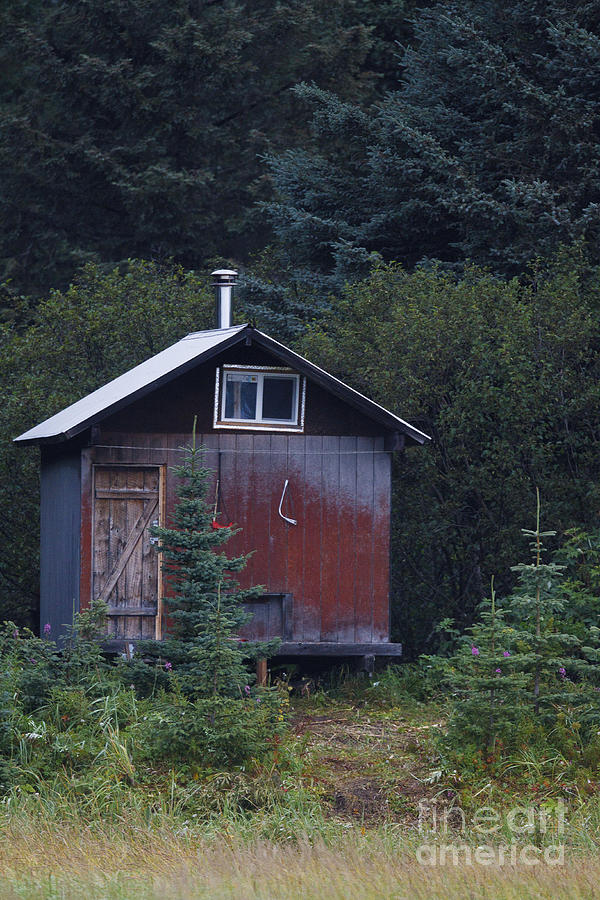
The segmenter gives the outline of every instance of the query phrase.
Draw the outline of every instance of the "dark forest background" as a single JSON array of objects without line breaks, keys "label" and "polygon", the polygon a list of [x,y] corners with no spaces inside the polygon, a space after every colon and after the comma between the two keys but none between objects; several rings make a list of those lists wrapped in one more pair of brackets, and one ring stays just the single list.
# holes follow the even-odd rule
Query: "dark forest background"
[{"label": "dark forest background", "polygon": [[430,434],[433,445],[401,454],[394,463],[393,606],[395,633],[410,654],[436,650],[435,624],[448,615],[467,625],[495,574],[499,591],[512,588],[511,565],[524,555],[520,529],[533,523],[536,486],[541,490],[544,521],[560,533],[597,531],[600,506],[600,2],[422,2],[414,0],[306,0],[231,2],[226,0],[80,0],[12,0],[0,10],[0,367],[3,401],[0,407],[0,617],[38,625],[38,451],[13,448],[12,437],[194,329],[210,326],[212,302],[206,273],[221,263],[242,271],[236,317],[255,319],[260,326]]}]

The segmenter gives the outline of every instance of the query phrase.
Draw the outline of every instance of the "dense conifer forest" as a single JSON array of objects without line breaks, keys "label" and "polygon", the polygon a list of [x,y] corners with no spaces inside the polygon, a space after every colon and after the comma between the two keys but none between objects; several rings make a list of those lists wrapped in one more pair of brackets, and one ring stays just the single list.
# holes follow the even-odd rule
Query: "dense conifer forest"
[{"label": "dense conifer forest", "polygon": [[[595,897],[599,873],[600,803],[600,0],[79,0],[11,0],[0,7],[0,820],[0,900],[55,898],[332,898]],[[391,640],[403,642],[403,663],[358,674],[340,666],[310,670],[273,658],[267,680],[260,676],[279,641],[247,642],[238,632],[249,618],[241,602],[263,595],[261,585],[242,590],[236,579],[254,548],[227,552],[237,524],[218,523],[209,465],[195,439],[180,460],[172,521],[151,526],[172,611],[168,634],[108,653],[105,602],[76,613],[60,643],[50,622],[39,621],[39,449],[13,445],[14,437],[192,332],[215,327],[210,274],[216,268],[240,270],[233,318],[249,321],[432,437],[430,444],[393,454],[391,542]]]},{"label": "dense conifer forest", "polygon": [[252,320],[433,435],[433,447],[396,460],[392,615],[410,656],[436,647],[435,624],[446,614],[467,625],[493,574],[509,590],[523,509],[531,509],[539,486],[547,518],[561,536],[573,528],[595,533],[599,498],[598,332],[599,112],[599,14],[595,2],[432,3],[355,0],[267,3],[54,2],[16,0],[1,10],[0,233],[2,408],[0,586],[2,615],[23,623],[37,623],[37,452],[12,449],[11,437],[193,329],[211,325],[207,272],[221,261],[243,272],[236,316]]}]

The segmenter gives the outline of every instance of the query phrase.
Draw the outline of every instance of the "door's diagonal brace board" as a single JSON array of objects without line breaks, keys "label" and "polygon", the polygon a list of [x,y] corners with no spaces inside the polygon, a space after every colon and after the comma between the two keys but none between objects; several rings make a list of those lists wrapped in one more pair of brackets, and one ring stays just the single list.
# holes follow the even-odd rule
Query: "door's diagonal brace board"
[{"label": "door's diagonal brace board", "polygon": [[158,505],[158,498],[152,502],[149,502],[139,517],[128,538],[122,553],[108,577],[106,584],[100,593],[97,599],[102,602],[107,602],[108,598],[112,592],[124,570],[126,565]]}]

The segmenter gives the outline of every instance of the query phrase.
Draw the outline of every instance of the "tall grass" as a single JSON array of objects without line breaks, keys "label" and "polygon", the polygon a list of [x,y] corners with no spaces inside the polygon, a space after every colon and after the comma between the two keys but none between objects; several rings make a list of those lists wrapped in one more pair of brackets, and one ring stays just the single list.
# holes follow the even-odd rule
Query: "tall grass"
[{"label": "tall grass", "polygon": [[525,900],[532,898],[593,898],[600,882],[600,802],[588,800],[566,816],[565,866],[506,864],[499,866],[469,865],[461,851],[458,866],[449,859],[445,866],[422,866],[415,855],[420,843],[455,843],[473,848],[486,839],[472,831],[448,836],[421,834],[416,826],[390,823],[367,831],[360,824],[325,818],[311,797],[299,795],[267,803],[253,810],[233,801],[241,789],[233,779],[229,804],[206,815],[206,786],[189,793],[185,802],[180,791],[164,792],[161,802],[145,802],[131,792],[86,798],[65,793],[65,784],[45,785],[42,791],[27,795],[11,794],[0,807],[0,900],[178,900],[236,898],[243,900],[368,900],[383,898],[424,900],[478,898]]},{"label": "tall grass", "polygon": [[0,836],[0,900],[133,900],[190,900],[230,898],[245,900],[369,900],[380,898],[420,900],[479,898],[526,900],[530,898],[594,898],[600,878],[600,859],[571,851],[562,867],[451,865],[431,868],[419,865],[414,853],[414,837],[388,830],[369,834],[347,834],[332,842],[304,839],[291,843],[244,839],[227,826],[211,836],[192,829],[184,830],[164,820],[151,829],[134,819],[123,819],[120,827],[82,829],[71,823],[41,828],[31,821],[14,819]]},{"label": "tall grass", "polygon": [[[11,790],[0,803],[0,900],[183,900],[235,898],[242,900],[373,900],[377,898],[527,900],[531,898],[594,897],[600,874],[600,802],[593,795],[597,782],[565,783],[561,760],[527,751],[511,759],[506,796],[488,779],[463,784],[461,801],[469,819],[472,809],[486,804],[510,807],[528,800],[526,776],[550,786],[534,802],[552,804],[559,796],[569,798],[564,837],[565,865],[557,867],[516,865],[485,866],[460,854],[458,865],[424,866],[417,859],[418,845],[450,843],[473,848],[491,841],[470,829],[449,834],[420,833],[415,820],[418,797],[460,796],[440,782],[413,795],[410,791],[438,760],[426,735],[438,722],[440,711],[410,695],[409,700],[417,704],[406,720],[397,708],[391,721],[385,704],[407,697],[406,685],[412,676],[392,670],[373,679],[348,679],[333,687],[344,702],[333,701],[326,695],[301,699],[297,733],[291,731],[268,757],[224,770],[184,765],[176,772],[151,760],[133,766],[139,710],[132,691],[88,702],[87,694],[67,697],[73,707],[65,711],[65,697],[54,695],[43,719],[31,725],[49,730],[43,737],[24,732],[14,760],[19,768]],[[369,819],[361,809],[338,808],[333,798],[345,778],[365,792],[383,790],[407,803],[391,803]],[[311,705],[327,715],[316,715],[314,728],[306,730]],[[79,741],[91,743],[84,758],[77,757]],[[551,835],[536,835],[539,846],[551,841]],[[496,840],[510,840],[512,834],[503,832]],[[360,701],[347,710],[348,699]],[[372,714],[382,704],[378,718]]]}]

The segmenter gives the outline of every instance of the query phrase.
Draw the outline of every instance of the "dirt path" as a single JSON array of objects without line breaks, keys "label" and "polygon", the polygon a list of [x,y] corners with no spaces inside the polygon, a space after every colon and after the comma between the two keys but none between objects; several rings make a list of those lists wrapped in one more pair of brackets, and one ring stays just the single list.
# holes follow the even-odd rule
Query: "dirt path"
[{"label": "dirt path", "polygon": [[398,711],[368,711],[340,706],[325,714],[297,707],[294,722],[294,729],[306,750],[306,767],[305,778],[318,788],[325,809],[329,815],[349,821],[361,820],[366,825],[392,820],[414,822],[418,815],[418,800],[432,797],[440,791],[440,785],[431,780],[435,764],[435,754],[431,745],[431,733],[440,726],[440,721],[432,720],[415,723],[412,717],[410,722]]}]

